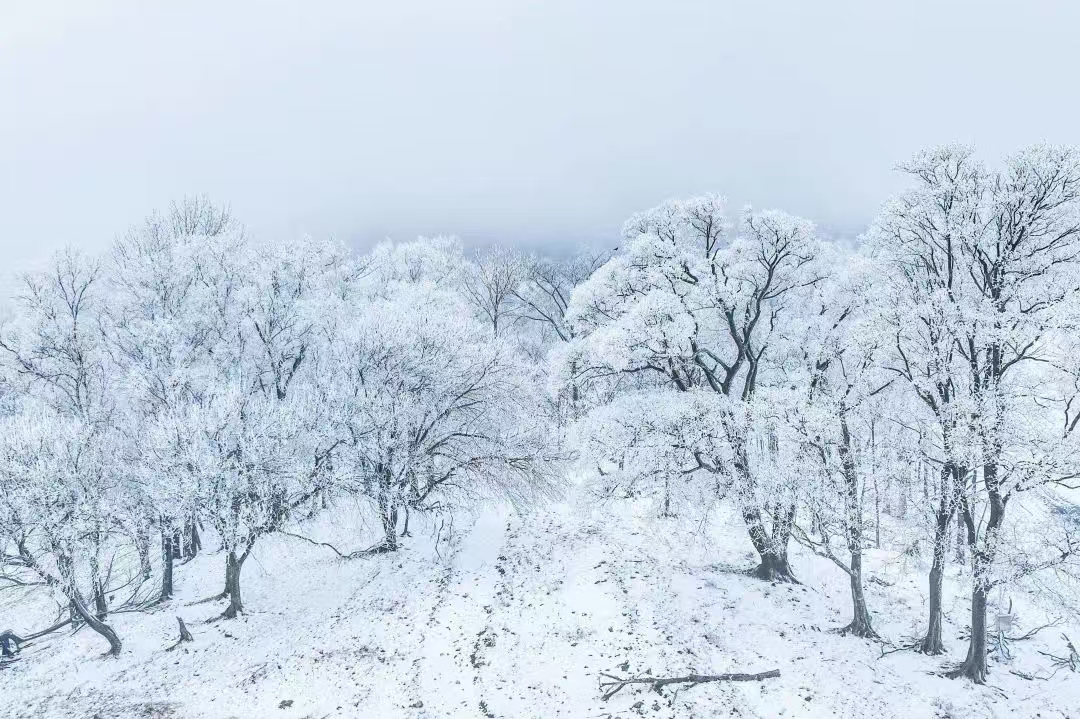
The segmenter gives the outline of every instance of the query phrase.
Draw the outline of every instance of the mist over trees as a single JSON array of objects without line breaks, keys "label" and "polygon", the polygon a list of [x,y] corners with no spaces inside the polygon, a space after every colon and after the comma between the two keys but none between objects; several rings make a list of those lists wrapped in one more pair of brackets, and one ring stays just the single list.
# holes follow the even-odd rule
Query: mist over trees
[{"label": "mist over trees", "polygon": [[131,228],[100,258],[69,251],[23,281],[16,311],[0,332],[0,588],[46,594],[57,602],[57,626],[87,625],[115,655],[124,645],[110,618],[115,612],[144,611],[171,602],[184,560],[212,547],[221,562],[220,617],[230,620],[245,612],[243,570],[259,541],[278,532],[302,536],[304,524],[328,512],[360,512],[377,528],[377,541],[334,550],[349,562],[400,551],[410,538],[410,519],[481,514],[498,502],[520,507],[551,501],[572,484],[607,502],[646,498],[662,518],[730,508],[757,560],[747,573],[778,585],[801,582],[788,557],[793,543],[833,562],[851,595],[851,621],[840,632],[881,640],[865,590],[864,551],[888,545],[929,558],[924,631],[912,647],[928,655],[944,654],[942,581],[950,562],[966,571],[972,601],[967,655],[951,673],[985,683],[993,589],[1038,577],[1064,596],[1079,597],[1075,508],[1080,468],[1080,155],[1073,149],[1037,145],[991,165],[961,145],[922,151],[900,166],[909,188],[887,202],[855,250],[823,239],[811,221],[776,210],[733,209],[717,194],[664,202],[627,219],[619,249],[550,259],[501,248],[471,255],[449,237],[383,244],[365,255],[313,238],[270,246],[250,237],[225,206],[191,197]]}]

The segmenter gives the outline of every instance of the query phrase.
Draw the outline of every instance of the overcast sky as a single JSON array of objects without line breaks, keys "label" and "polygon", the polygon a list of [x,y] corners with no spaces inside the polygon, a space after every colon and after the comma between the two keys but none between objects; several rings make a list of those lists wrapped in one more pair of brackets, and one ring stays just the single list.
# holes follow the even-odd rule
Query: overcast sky
[{"label": "overcast sky", "polygon": [[509,0],[267,1],[0,0],[0,270],[10,275],[68,243],[96,250],[152,210],[188,193],[205,193],[231,203],[235,214],[260,237],[331,234],[359,245],[436,233],[456,234],[474,243],[511,242],[533,247],[614,238],[627,214],[673,196],[709,191],[806,215],[834,233],[857,233],[899,181],[892,166],[921,146],[955,140],[973,142],[990,158],[1037,139],[1080,144],[1079,7],[1073,0],[930,2],[591,0],[528,2]]}]

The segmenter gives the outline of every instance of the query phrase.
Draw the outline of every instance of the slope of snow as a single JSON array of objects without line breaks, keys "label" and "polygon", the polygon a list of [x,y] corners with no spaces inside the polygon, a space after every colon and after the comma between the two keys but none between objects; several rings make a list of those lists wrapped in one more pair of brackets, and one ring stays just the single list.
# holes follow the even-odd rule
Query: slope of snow
[{"label": "slope of snow", "polygon": [[[0,717],[320,718],[639,717],[1080,717],[1080,676],[1064,670],[1048,681],[1028,681],[1009,673],[1010,668],[1033,672],[1049,665],[1038,650],[1062,653],[1061,629],[1076,637],[1075,627],[1057,626],[1015,646],[1012,666],[992,664],[991,686],[983,687],[939,677],[944,660],[901,651],[881,658],[881,644],[830,632],[848,621],[847,579],[832,564],[792,549],[800,586],[766,584],[741,573],[753,560],[738,518],[719,514],[707,530],[655,516],[645,506],[625,505],[588,511],[560,504],[521,517],[502,509],[459,524],[451,538],[435,544],[432,527],[417,526],[399,554],[344,561],[326,549],[281,535],[262,542],[243,571],[245,615],[235,621],[215,621],[223,602],[194,603],[222,589],[223,557],[210,551],[177,569],[179,597],[149,613],[117,614],[112,619],[126,646],[120,658],[103,658],[101,639],[89,632],[59,633],[25,648],[20,660],[0,672]],[[887,552],[870,553],[868,594],[878,631],[896,642],[919,632],[925,608],[925,569]],[[645,688],[627,688],[605,703],[597,686],[600,672],[622,675],[756,672],[777,668],[782,678],[758,682],[703,685],[661,695]],[[957,637],[967,621],[963,580],[949,579],[945,640],[953,662],[960,660],[967,645]],[[358,527],[328,523],[299,531],[343,547],[365,546]],[[0,625],[26,630],[47,623],[48,616],[29,621],[9,604],[0,606]],[[1024,631],[1047,621],[1039,611],[1016,596]],[[196,641],[167,652],[177,637],[176,615],[186,620]]]}]

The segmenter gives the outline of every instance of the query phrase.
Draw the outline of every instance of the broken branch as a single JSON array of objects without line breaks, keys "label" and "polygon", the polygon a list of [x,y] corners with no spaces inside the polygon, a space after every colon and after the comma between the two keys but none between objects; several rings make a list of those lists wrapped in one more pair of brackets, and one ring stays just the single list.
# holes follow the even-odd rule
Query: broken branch
[{"label": "broken branch", "polygon": [[778,669],[758,673],[729,673],[713,675],[706,675],[694,674],[678,677],[620,677],[602,672],[599,683],[603,699],[607,700],[627,686],[633,684],[643,684],[648,685],[655,691],[659,693],[666,686],[678,684],[685,684],[689,688],[706,683],[736,681],[757,681],[781,677]]}]

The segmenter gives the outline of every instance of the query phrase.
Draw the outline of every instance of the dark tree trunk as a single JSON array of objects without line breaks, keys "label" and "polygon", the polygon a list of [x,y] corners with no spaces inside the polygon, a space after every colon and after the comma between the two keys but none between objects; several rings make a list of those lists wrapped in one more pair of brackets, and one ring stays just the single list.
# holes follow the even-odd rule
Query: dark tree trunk
[{"label": "dark tree trunk", "polygon": [[[96,616],[99,621],[104,621],[107,619],[108,609],[104,589],[104,581],[102,578],[100,564],[96,552],[90,556],[91,592],[94,604]],[[96,534],[95,536],[95,545],[100,546]]]},{"label": "dark tree trunk", "polygon": [[862,570],[862,558],[860,550],[851,554],[849,576],[853,610],[853,615],[851,623],[839,631],[845,634],[852,634],[856,636],[867,638],[878,638],[877,634],[873,628],[865,597]]},{"label": "dark tree trunk", "polygon": [[978,684],[985,684],[988,673],[987,660],[987,637],[986,616],[987,590],[980,581],[976,580],[972,596],[971,619],[971,636],[969,642],[968,652],[964,662],[950,675],[954,677],[965,677]]},{"label": "dark tree trunk", "polygon": [[[65,553],[59,552],[57,561],[59,573],[63,581],[69,586],[74,587],[75,583],[73,561],[70,556]],[[73,600],[69,598],[69,604],[68,609],[70,621],[73,628],[78,628],[80,621],[80,616]]]},{"label": "dark tree trunk", "polygon": [[197,523],[193,518],[186,523],[184,535],[185,534],[184,556],[190,558],[196,557],[202,547],[200,535],[199,535]]},{"label": "dark tree trunk", "polygon": [[[772,535],[766,530],[759,508],[745,508],[742,513],[752,543],[760,558],[760,562],[753,572],[754,576],[767,581],[797,583],[788,563],[787,549],[791,530],[790,525],[780,521],[779,526],[774,526]],[[793,515],[793,510],[783,513]]]},{"label": "dark tree trunk", "polygon": [[671,507],[671,494],[670,487],[671,477],[665,474],[662,508],[661,516],[664,518],[670,518],[674,517]]},{"label": "dark tree trunk", "polygon": [[171,532],[166,528],[162,528],[162,584],[160,598],[163,601],[172,598],[174,589],[173,580],[174,554],[174,548],[171,536]]},{"label": "dark tree trunk", "polygon": [[761,555],[761,560],[758,566],[753,570],[753,575],[766,581],[777,582],[798,583],[791,569],[785,554],[775,552],[771,550]]},{"label": "dark tree trunk", "polygon": [[397,506],[391,506],[383,515],[382,519],[383,523],[384,535],[383,547],[384,551],[396,551],[399,545],[398,541],[398,537],[396,529],[398,521],[398,510]]},{"label": "dark tree trunk", "polygon": [[919,652],[930,655],[939,655],[944,653],[944,647],[942,637],[943,603],[942,597],[943,587],[943,575],[949,519],[939,511],[935,531],[932,566],[929,575],[929,618],[927,630],[919,646]]},{"label": "dark tree trunk", "polygon": [[955,532],[956,532],[955,543],[955,561],[959,564],[964,565],[967,560],[965,550],[967,542],[965,521],[963,513],[957,512]]},{"label": "dark tree trunk", "polygon": [[[940,470],[939,504],[935,517],[935,528],[933,542],[933,561],[929,576],[929,618],[927,631],[919,646],[919,651],[929,655],[938,655],[944,653],[944,647],[942,639],[943,607],[943,579],[948,550],[949,529],[962,488],[959,483],[962,482],[960,469],[950,462],[946,462]],[[948,442],[946,438],[946,452],[948,452]]]},{"label": "dark tree trunk", "polygon": [[875,494],[875,549],[881,549],[881,515],[880,498],[876,478],[875,481],[874,488]]},{"label": "dark tree trunk", "polygon": [[240,575],[243,562],[242,556],[238,557],[235,551],[228,551],[226,566],[226,592],[229,599],[229,604],[222,616],[227,619],[234,618],[243,611],[240,582]]},{"label": "dark tree trunk", "polygon": [[108,614],[108,607],[103,586],[100,581],[95,583],[93,590],[93,594],[95,607],[96,617],[99,621],[106,621]]},{"label": "dark tree trunk", "polygon": [[[840,631],[863,637],[878,637],[873,629],[865,598],[862,570],[863,528],[863,494],[860,487],[859,474],[852,448],[852,440],[845,411],[841,409],[839,419],[842,440],[839,446],[839,450],[844,480],[845,529],[848,549],[850,557],[848,571],[852,598],[853,616],[851,623]],[[877,540],[880,545],[880,507],[877,490],[877,483],[875,479],[875,504]]]},{"label": "dark tree trunk", "polygon": [[73,608],[81,619],[97,633],[107,640],[110,646],[108,654],[114,656],[119,655],[123,644],[110,626],[97,618],[89,611],[77,590],[72,587],[69,596]]},{"label": "dark tree trunk", "polygon": [[985,684],[988,673],[986,641],[987,627],[986,616],[988,595],[992,585],[990,574],[995,560],[997,536],[1004,521],[1005,511],[1005,501],[1000,492],[996,463],[988,462],[983,465],[983,481],[986,488],[990,507],[989,516],[981,538],[977,533],[970,506],[965,502],[963,509],[973,566],[973,583],[971,609],[971,632],[967,655],[964,662],[951,676],[957,677],[963,676],[978,684]]},{"label": "dark tree trunk", "polygon": [[[742,508],[741,515],[746,525],[751,542],[760,559],[759,565],[752,571],[752,575],[767,581],[798,583],[789,566],[787,552],[795,510],[794,505],[786,507],[777,503],[771,513],[772,525],[771,532],[766,528],[762,507],[747,505]],[[737,453],[733,465],[737,483],[750,492],[754,487],[754,481],[749,469],[749,461],[745,448],[738,440],[735,445]]]},{"label": "dark tree trunk", "polygon": [[392,495],[393,489],[393,482],[389,471],[384,469],[380,466],[377,470],[379,488],[378,500],[380,519],[382,524],[384,539],[373,551],[386,552],[396,551],[399,545],[396,527],[398,522],[398,510],[397,503]]}]

